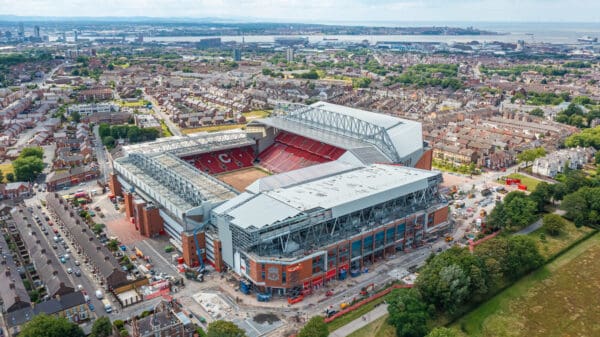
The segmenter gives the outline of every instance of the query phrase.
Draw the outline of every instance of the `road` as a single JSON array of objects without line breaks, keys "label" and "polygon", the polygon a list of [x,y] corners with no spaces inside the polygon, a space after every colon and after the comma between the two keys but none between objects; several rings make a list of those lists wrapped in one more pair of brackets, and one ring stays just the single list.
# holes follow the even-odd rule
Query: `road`
[{"label": "road", "polygon": [[103,146],[101,138],[99,134],[99,125],[95,125],[93,129],[94,137],[95,135],[94,145],[97,161],[99,165],[100,173],[99,181],[103,181],[106,185],[108,182],[109,164],[108,160],[108,156],[107,156],[105,147]]},{"label": "road", "polygon": [[[25,204],[33,210],[31,217],[36,214],[41,220],[42,226],[48,230],[49,234],[42,237],[48,242],[51,247],[56,247],[53,252],[59,260],[65,254],[71,255],[65,264],[60,264],[67,274],[69,279],[77,291],[78,284],[82,287],[90,297],[91,302],[95,307],[102,311],[102,304],[94,295],[95,290],[101,287],[94,282],[89,266],[83,263],[77,266],[75,261],[83,262],[75,251],[76,251],[69,241],[66,237],[66,233],[59,227],[60,221],[55,216],[44,207],[38,209],[39,202],[39,198],[33,198],[25,200]],[[67,248],[64,248],[62,244],[54,241],[53,238],[56,234],[52,233],[52,229],[57,229],[67,244]],[[68,274],[67,269],[81,270],[81,276],[77,277],[74,273]],[[53,223],[53,227],[49,225],[45,218],[48,215]],[[41,198],[46,193],[38,193]],[[92,316],[97,317],[96,310],[95,311]],[[36,223],[36,222],[30,219],[30,223]],[[30,214],[27,209],[25,214]]]},{"label": "road", "polygon": [[336,330],[332,332],[329,336],[332,337],[343,337],[347,336],[351,334],[355,331],[373,322],[387,314],[387,304],[384,304],[377,307],[360,318],[356,319]]},{"label": "road", "polygon": [[161,108],[159,108],[158,103],[153,97],[144,93],[144,99],[151,102],[153,111],[164,121],[171,133],[175,136],[182,136],[183,134],[179,128],[174,124],[173,123],[167,115],[163,112]]}]

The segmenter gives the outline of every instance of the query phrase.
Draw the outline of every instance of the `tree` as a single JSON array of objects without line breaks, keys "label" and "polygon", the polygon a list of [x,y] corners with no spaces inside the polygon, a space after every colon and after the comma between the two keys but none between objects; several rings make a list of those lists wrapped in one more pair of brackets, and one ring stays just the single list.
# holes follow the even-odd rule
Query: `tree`
[{"label": "tree", "polygon": [[516,230],[526,226],[534,222],[537,218],[538,205],[535,200],[526,196],[523,192],[517,191],[508,193],[505,197],[504,201],[498,202],[495,208],[493,209],[488,218],[488,222],[491,227],[495,229],[505,228],[509,230]]},{"label": "tree", "polygon": [[465,302],[469,293],[478,294],[485,294],[488,290],[488,276],[483,270],[483,264],[465,248],[453,247],[431,258],[422,269],[415,285],[427,303],[433,304],[439,310],[446,310],[453,311],[461,304]]},{"label": "tree", "polygon": [[222,320],[217,320],[209,324],[207,333],[207,337],[246,337],[244,330],[240,329],[238,326],[231,322]]},{"label": "tree", "polygon": [[559,235],[566,225],[564,219],[560,216],[556,214],[546,214],[543,218],[543,227],[545,231],[549,234],[553,236],[555,236]]},{"label": "tree", "polygon": [[111,239],[106,245],[107,248],[111,251],[116,251],[118,249],[119,243],[117,240],[113,239]]},{"label": "tree", "polygon": [[19,334],[22,337],[85,337],[83,330],[77,325],[68,321],[68,320],[62,317],[50,316],[43,314],[34,316],[32,320],[25,324]]},{"label": "tree", "polygon": [[96,223],[92,228],[93,232],[97,234],[100,234],[103,230],[105,226],[105,225],[100,223]]},{"label": "tree", "polygon": [[419,292],[414,289],[397,289],[392,292],[388,304],[388,313],[389,311],[388,323],[396,328],[396,337],[422,337],[426,335],[428,331],[427,321],[430,317],[430,313],[432,310],[428,304],[423,301]]},{"label": "tree", "polygon": [[517,155],[517,158],[519,162],[524,162],[526,166],[529,166],[530,161],[531,163],[537,158],[543,157],[547,154],[545,150],[542,146],[537,148],[525,150]]},{"label": "tree", "polygon": [[113,331],[112,326],[110,319],[106,316],[102,316],[94,321],[91,332],[91,337],[107,337],[111,335]]},{"label": "tree", "polygon": [[438,327],[434,329],[425,337],[459,337],[463,335],[463,334],[454,329],[443,327]]},{"label": "tree", "polygon": [[544,112],[541,108],[537,107],[528,113],[534,116],[542,117],[544,116]]},{"label": "tree", "polygon": [[44,153],[42,148],[40,147],[27,147],[22,150],[19,155],[19,158],[32,157],[30,156],[36,157],[40,159],[43,159],[43,155]]},{"label": "tree", "polygon": [[13,173],[11,172],[9,172],[6,176],[7,181],[9,182],[13,182],[15,181],[15,177]]},{"label": "tree", "polygon": [[316,316],[311,318],[298,334],[297,337],[327,337],[329,334],[328,328],[324,321],[324,318],[321,316]]},{"label": "tree", "polygon": [[124,321],[122,320],[115,320],[113,323],[114,326],[119,330],[123,328],[124,326]]},{"label": "tree", "polygon": [[506,262],[504,267],[505,271],[505,276],[513,280],[517,279],[523,275],[531,271],[536,269],[543,264],[544,260],[537,248],[535,241],[530,237],[525,235],[509,236],[507,247]]},{"label": "tree", "polygon": [[535,189],[530,195],[530,199],[536,202],[537,206],[538,212],[543,212],[546,205],[550,204],[553,196],[553,185],[549,184],[545,182],[542,182],[537,185]]},{"label": "tree", "polygon": [[81,119],[81,116],[79,112],[77,111],[73,111],[70,115],[73,122],[78,123],[80,123]]},{"label": "tree", "polygon": [[26,157],[20,157],[13,161],[13,166],[15,175],[18,181],[34,181],[44,168],[44,164],[42,160],[35,156],[28,156]]}]

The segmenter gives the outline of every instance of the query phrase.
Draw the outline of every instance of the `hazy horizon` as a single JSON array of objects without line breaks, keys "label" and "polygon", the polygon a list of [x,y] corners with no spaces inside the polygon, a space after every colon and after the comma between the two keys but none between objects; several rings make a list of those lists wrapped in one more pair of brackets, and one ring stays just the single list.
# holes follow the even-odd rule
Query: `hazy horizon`
[{"label": "hazy horizon", "polygon": [[92,2],[80,0],[58,2],[51,0],[38,0],[26,1],[0,0],[0,16],[18,16],[63,19],[139,18],[183,20],[187,19],[210,18],[217,20],[232,20],[238,22],[284,22],[333,24],[354,22],[359,23],[416,23],[420,22],[461,23],[577,23],[600,24],[600,1],[584,0],[575,2],[560,0],[402,0],[289,0],[282,1],[268,0],[182,0],[174,2],[169,0],[108,0]]}]

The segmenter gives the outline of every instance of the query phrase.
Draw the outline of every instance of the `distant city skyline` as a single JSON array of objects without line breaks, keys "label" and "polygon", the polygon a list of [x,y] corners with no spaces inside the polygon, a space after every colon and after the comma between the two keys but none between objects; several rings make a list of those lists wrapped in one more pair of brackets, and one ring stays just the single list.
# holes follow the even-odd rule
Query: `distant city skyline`
[{"label": "distant city skyline", "polygon": [[0,15],[40,16],[45,17],[134,17],[139,16],[163,18],[167,17],[204,18],[208,17],[254,21],[288,21],[314,23],[347,22],[373,22],[382,21],[404,23],[417,21],[436,22],[586,22],[600,22],[600,1],[586,0],[575,1],[555,0],[373,0],[290,0],[283,1],[267,0],[112,0],[91,1],[75,0],[71,1],[37,0],[26,1],[0,0]]}]

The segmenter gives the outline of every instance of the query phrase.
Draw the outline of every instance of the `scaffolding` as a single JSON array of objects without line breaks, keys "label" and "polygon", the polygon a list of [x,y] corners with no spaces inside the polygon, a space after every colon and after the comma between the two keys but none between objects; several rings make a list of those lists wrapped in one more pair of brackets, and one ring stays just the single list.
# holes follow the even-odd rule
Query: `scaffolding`
[{"label": "scaffolding", "polygon": [[[306,211],[292,218],[258,229],[248,228],[244,229],[230,223],[230,229],[232,233],[233,245],[238,249],[261,256],[278,256],[288,258],[300,257],[320,249],[325,246],[351,237],[365,231],[375,229],[393,221],[411,216],[420,212],[425,212],[439,205],[446,204],[445,199],[438,194],[438,185],[441,181],[441,176],[436,176],[428,179],[428,187],[388,201],[335,218],[331,218],[331,211],[320,208]],[[419,224],[413,224],[411,230],[423,231],[423,228],[416,228]]]}]

